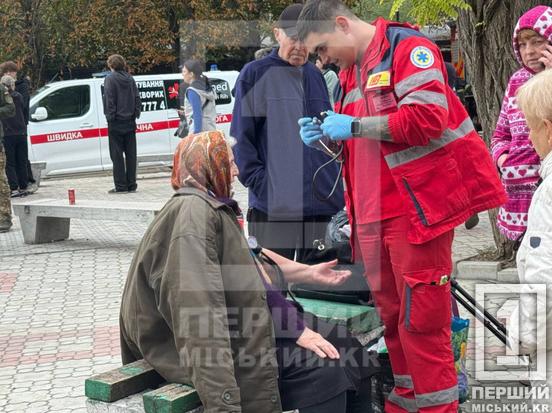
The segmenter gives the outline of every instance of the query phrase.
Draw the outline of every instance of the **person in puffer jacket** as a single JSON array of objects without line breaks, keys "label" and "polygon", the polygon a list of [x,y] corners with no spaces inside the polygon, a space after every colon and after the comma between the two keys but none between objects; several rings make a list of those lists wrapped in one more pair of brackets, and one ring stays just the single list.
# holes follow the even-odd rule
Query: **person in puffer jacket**
[{"label": "person in puffer jacket", "polygon": [[185,92],[184,109],[184,115],[188,125],[189,133],[195,134],[205,131],[212,131],[216,130],[216,95],[211,86],[207,77],[203,75],[204,64],[197,60],[192,59],[185,62],[182,69],[182,73],[184,81],[188,86]]},{"label": "person in puffer jacket", "polygon": [[522,67],[511,76],[505,95],[496,128],[491,141],[492,156],[501,174],[501,178],[508,196],[508,201],[500,208],[497,219],[497,225],[501,233],[511,240],[518,240],[526,229],[528,209],[539,178],[539,158],[529,140],[529,130],[526,122],[517,104],[516,93],[520,87],[536,74],[552,66],[552,7],[538,6],[526,12],[519,20],[513,34],[513,46],[516,58]]},{"label": "person in puffer jacket", "polygon": [[[512,316],[515,321],[509,324],[513,327],[512,341],[521,340],[521,353],[536,355],[537,367],[543,362],[545,348],[548,360],[546,380],[548,385],[552,385],[552,337],[546,337],[545,326],[552,333],[552,307],[550,297],[547,302],[546,295],[551,297],[552,291],[552,71],[546,70],[531,78],[518,92],[518,102],[527,120],[530,131],[529,138],[541,160],[539,172],[542,180],[534,194],[528,213],[528,223],[526,232],[517,255],[517,265],[520,281],[523,286],[519,308]],[[541,295],[536,294],[540,287]],[[544,284],[547,291],[543,291]]]}]

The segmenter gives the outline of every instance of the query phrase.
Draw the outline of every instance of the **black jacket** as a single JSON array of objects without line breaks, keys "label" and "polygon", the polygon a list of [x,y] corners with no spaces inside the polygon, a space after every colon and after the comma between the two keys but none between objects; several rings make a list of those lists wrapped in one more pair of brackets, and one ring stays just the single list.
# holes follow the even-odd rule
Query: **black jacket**
[{"label": "black jacket", "polygon": [[136,84],[132,76],[128,73],[124,71],[113,71],[105,78],[104,85],[104,94],[103,98],[104,108],[104,113],[108,122],[120,120],[126,121],[133,120],[140,117],[141,109],[141,102]]},{"label": "black jacket", "polygon": [[29,120],[30,93],[30,86],[29,81],[25,78],[15,81],[15,90],[22,95],[23,103],[23,114],[26,124],[28,124]]},{"label": "black jacket", "polygon": [[21,94],[15,91],[9,93],[14,102],[16,111],[15,112],[15,116],[2,120],[3,125],[4,129],[4,136],[27,135],[27,124],[24,117],[24,100]]}]

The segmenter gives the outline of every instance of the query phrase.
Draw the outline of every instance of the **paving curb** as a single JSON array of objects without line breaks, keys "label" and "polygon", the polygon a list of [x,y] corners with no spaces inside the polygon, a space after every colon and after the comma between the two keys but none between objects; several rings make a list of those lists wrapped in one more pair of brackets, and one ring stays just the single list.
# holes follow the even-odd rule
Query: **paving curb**
[{"label": "paving curb", "polygon": [[508,268],[503,270],[499,270],[499,262],[491,261],[472,261],[462,260],[455,263],[454,275],[457,279],[485,281],[496,281],[500,283],[519,283],[519,276],[516,268]]}]

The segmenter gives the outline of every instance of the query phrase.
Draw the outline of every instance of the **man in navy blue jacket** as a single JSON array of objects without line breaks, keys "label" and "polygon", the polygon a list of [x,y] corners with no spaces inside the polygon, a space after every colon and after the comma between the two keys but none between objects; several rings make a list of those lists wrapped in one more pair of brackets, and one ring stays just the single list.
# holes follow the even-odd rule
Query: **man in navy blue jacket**
[{"label": "man in navy blue jacket", "polygon": [[[249,209],[247,215],[249,234],[255,236],[259,244],[288,258],[303,261],[307,259],[314,240],[324,237],[327,222],[344,205],[342,184],[338,182],[336,192],[326,201],[319,200],[313,192],[313,175],[319,167],[331,159],[325,153],[302,144],[296,119],[306,116],[320,116],[321,112],[331,108],[324,78],[318,69],[309,61],[306,47],[297,40],[296,22],[302,8],[302,4],[292,4],[283,11],[274,30],[274,34],[279,45],[270,55],[249,63],[242,69],[236,84],[236,96],[230,133],[238,141],[234,148],[235,160],[240,170],[239,181],[249,189]],[[334,162],[319,173],[315,183],[317,191],[322,197],[330,193],[338,177],[338,165]]]}]

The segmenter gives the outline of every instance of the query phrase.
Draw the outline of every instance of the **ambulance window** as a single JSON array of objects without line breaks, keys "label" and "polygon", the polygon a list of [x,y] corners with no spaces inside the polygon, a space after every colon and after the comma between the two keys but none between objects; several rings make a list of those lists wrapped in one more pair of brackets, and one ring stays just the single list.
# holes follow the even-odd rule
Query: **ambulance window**
[{"label": "ambulance window", "polygon": [[166,110],[167,106],[165,94],[165,89],[163,80],[139,80],[141,81],[136,81],[136,83],[141,101],[141,112],[149,112],[153,111]]},{"label": "ambulance window", "polygon": [[183,82],[182,77],[178,79],[164,80],[165,94],[167,101],[167,108],[170,109],[175,109],[175,110],[184,105],[183,98],[184,95],[183,92],[185,89],[185,85]]},{"label": "ambulance window", "polygon": [[212,88],[216,94],[216,105],[223,105],[230,104],[232,99],[231,98],[231,90],[229,85],[227,81],[220,79],[213,78],[209,78]]},{"label": "ambulance window", "polygon": [[37,107],[45,107],[48,113],[48,120],[64,119],[71,118],[80,117],[86,114],[90,108],[90,88],[87,84],[59,89],[54,91],[43,98],[31,108],[30,112],[34,113]]}]

